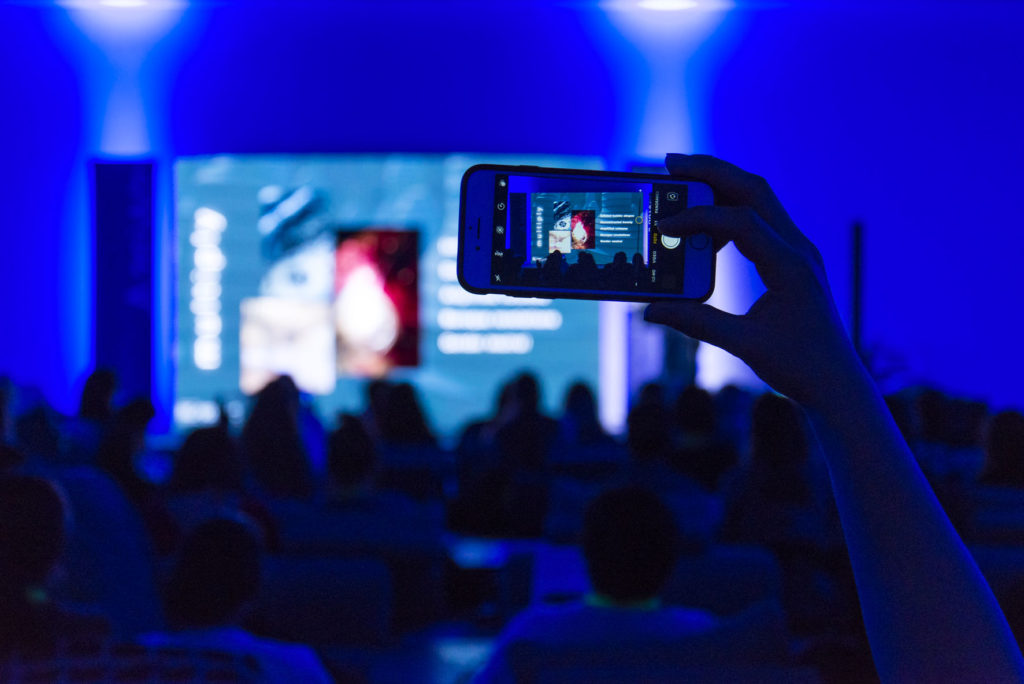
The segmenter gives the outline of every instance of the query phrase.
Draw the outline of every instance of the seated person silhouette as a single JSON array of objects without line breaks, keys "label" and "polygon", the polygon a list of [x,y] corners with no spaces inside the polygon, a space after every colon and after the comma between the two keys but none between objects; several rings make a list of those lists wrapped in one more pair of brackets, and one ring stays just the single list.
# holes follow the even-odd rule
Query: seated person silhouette
[{"label": "seated person silhouette", "polygon": [[145,634],[139,639],[144,645],[202,651],[210,650],[255,657],[266,682],[330,682],[330,678],[316,654],[309,647],[259,637],[238,626],[247,608],[257,596],[261,579],[261,550],[257,535],[246,525],[235,520],[219,519],[201,524],[187,539],[167,588],[165,598],[168,618],[176,631]]},{"label": "seated person silhouette", "polygon": [[24,462],[24,458],[20,452],[14,447],[4,443],[0,442],[0,473],[4,473],[13,472],[19,468]]},{"label": "seated person silhouette", "polygon": [[379,465],[376,447],[359,417],[343,413],[338,429],[329,436],[327,500],[321,503],[303,502],[276,502],[272,508],[283,548],[287,553],[322,554],[418,552],[441,552],[441,512],[397,492],[381,490],[377,484]]},{"label": "seated person silhouette", "polygon": [[75,641],[103,639],[110,630],[105,618],[75,612],[51,598],[48,584],[63,551],[67,513],[62,495],[48,480],[32,476],[11,475],[0,478],[0,660],[13,655],[47,657],[63,649],[60,644]]},{"label": "seated person silhouette", "polygon": [[[377,448],[360,420],[352,415],[343,415],[338,429],[330,435],[328,447],[328,489],[327,512],[345,514],[341,518],[329,515],[323,518],[322,533],[334,528],[344,538],[342,530],[347,529],[355,535],[351,541],[364,537],[372,542],[370,546],[387,546],[406,541],[424,543],[429,547],[436,546],[440,530],[423,516],[428,507],[397,491],[384,490],[378,486],[378,478],[381,470]],[[435,522],[441,522],[439,512]],[[341,524],[346,517],[348,522]]]},{"label": "seated person silhouette", "polygon": [[671,462],[678,470],[702,485],[709,492],[717,492],[739,460],[737,453],[727,441],[719,436],[721,432],[716,429],[716,420],[714,400],[708,391],[692,385],[683,388],[676,398],[674,409],[676,433],[678,448],[671,458]]},{"label": "seated person silhouette", "polygon": [[663,645],[669,654],[680,640],[712,630],[719,622],[711,613],[694,609],[662,606],[658,595],[676,562],[678,537],[671,512],[658,497],[646,488],[630,486],[605,492],[592,503],[585,516],[582,545],[592,592],[584,600],[562,605],[542,605],[530,607],[513,619],[501,636],[493,656],[477,677],[476,682],[515,681],[517,647],[526,644],[553,647],[621,647],[629,644],[649,646]]},{"label": "seated person silhouette", "polygon": [[384,396],[384,411],[378,416],[379,442],[386,446],[429,447],[436,446],[436,439],[429,425],[420,400],[413,386],[405,381],[389,386]]},{"label": "seated person silhouette", "polygon": [[612,261],[604,266],[602,270],[604,279],[610,289],[619,290],[631,289],[635,284],[631,278],[632,268],[625,252],[620,251],[615,253]]},{"label": "seated person silhouette", "polygon": [[985,469],[980,479],[982,484],[1000,485],[1009,487],[1024,488],[1024,414],[1017,411],[1008,410],[996,414],[989,422],[985,436]]},{"label": "seated person silhouette", "polygon": [[165,490],[167,508],[175,522],[182,541],[197,526],[211,519],[246,516],[258,525],[267,549],[273,553],[279,546],[277,529],[268,509],[259,498],[249,493],[245,484],[245,470],[237,444],[229,432],[225,417],[222,423],[193,430],[184,440],[175,457],[173,469]]},{"label": "seated person silhouette", "polygon": [[78,465],[94,463],[102,441],[115,416],[114,396],[119,386],[116,374],[111,369],[101,368],[91,373],[86,379],[81,394],[77,415],[65,421],[62,427],[63,437],[59,461],[68,465]]},{"label": "seated person silhouette", "polygon": [[563,403],[563,410],[559,423],[559,432],[558,443],[570,450],[583,449],[587,447],[600,447],[613,448],[617,445],[610,435],[605,431],[598,418],[597,401],[591,388],[585,382],[577,381],[572,384],[567,391]]},{"label": "seated person silhouette", "polygon": [[311,451],[304,438],[305,414],[298,388],[290,376],[281,376],[270,382],[255,395],[250,413],[240,434],[240,445],[246,465],[259,491],[266,497],[309,500],[314,494],[313,472],[310,458]]}]

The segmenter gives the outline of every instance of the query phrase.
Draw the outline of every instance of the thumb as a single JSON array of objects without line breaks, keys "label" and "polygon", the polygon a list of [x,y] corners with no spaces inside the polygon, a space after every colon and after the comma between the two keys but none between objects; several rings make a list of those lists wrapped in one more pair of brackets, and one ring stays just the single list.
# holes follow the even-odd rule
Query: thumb
[{"label": "thumb", "polygon": [[680,301],[678,302],[656,302],[649,305],[644,313],[644,319],[649,322],[663,324],[696,339],[701,340],[737,355],[735,350],[739,347],[746,334],[743,317],[728,313],[709,305],[693,301]]}]

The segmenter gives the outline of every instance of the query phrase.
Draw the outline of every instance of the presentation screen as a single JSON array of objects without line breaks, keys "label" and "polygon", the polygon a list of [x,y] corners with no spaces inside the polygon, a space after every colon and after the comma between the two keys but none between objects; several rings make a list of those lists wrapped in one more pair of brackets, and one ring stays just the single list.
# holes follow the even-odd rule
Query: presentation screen
[{"label": "presentation screen", "polygon": [[290,375],[329,426],[339,411],[363,411],[367,382],[379,378],[409,382],[417,388],[432,426],[443,437],[455,437],[466,422],[490,412],[500,385],[520,370],[530,370],[540,378],[548,410],[554,410],[570,383],[584,380],[598,392],[598,304],[594,302],[524,299],[467,293],[457,283],[456,264],[459,191],[462,173],[475,163],[525,164],[587,169],[601,169],[599,158],[554,156],[380,154],[376,155],[226,155],[180,158],[175,165],[175,215],[177,250],[176,353],[174,421],[179,430],[215,421],[222,402],[236,421],[244,416],[249,397],[278,375]]}]

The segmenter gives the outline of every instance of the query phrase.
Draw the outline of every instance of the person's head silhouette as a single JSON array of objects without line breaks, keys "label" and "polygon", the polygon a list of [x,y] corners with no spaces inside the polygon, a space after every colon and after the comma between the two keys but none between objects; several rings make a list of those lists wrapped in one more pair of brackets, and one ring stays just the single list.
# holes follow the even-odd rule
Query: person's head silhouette
[{"label": "person's head silhouette", "polygon": [[541,389],[537,376],[528,371],[523,371],[516,376],[511,384],[512,400],[515,404],[518,414],[530,416],[537,414],[540,410]]},{"label": "person's head silhouette", "polygon": [[676,399],[675,408],[677,425],[686,434],[710,436],[715,431],[714,400],[708,391],[691,384],[682,390]]},{"label": "person's head silhouette", "polygon": [[87,378],[82,391],[79,407],[79,416],[84,419],[89,419],[99,421],[107,420],[113,417],[114,411],[112,403],[117,386],[117,376],[111,369],[97,369]]},{"label": "person's head silhouette", "polygon": [[345,497],[359,494],[371,488],[377,471],[377,461],[375,445],[360,420],[351,414],[341,416],[339,428],[330,435],[328,445],[328,471],[333,492],[337,496]]},{"label": "person's head silhouette", "polygon": [[646,488],[631,486],[605,492],[594,501],[586,512],[583,531],[583,551],[589,576],[596,598],[618,605],[644,604],[656,601],[675,564],[678,550],[678,534],[671,512],[655,494]]},{"label": "person's head silhouette", "polygon": [[167,589],[166,598],[168,616],[172,623],[184,628],[193,628],[229,625],[237,620],[247,604],[255,598],[261,582],[261,550],[257,535],[244,523],[229,519],[216,519],[205,523],[195,529],[186,541]]},{"label": "person's head silhouette", "polygon": [[596,420],[597,414],[597,404],[592,390],[586,383],[579,381],[572,384],[567,391],[564,400],[564,413],[580,421],[587,421]]},{"label": "person's head silhouette", "polygon": [[15,652],[32,657],[49,657],[69,641],[79,643],[97,643],[109,637],[110,625],[106,618],[96,613],[78,613],[50,595],[49,586],[63,555],[71,508],[65,500],[63,492],[57,485],[46,479],[27,475],[9,475],[0,478],[0,661]]},{"label": "person's head silhouette", "polygon": [[403,382],[391,386],[387,392],[384,405],[385,409],[379,420],[378,426],[381,430],[381,436],[385,442],[396,444],[428,444],[434,441],[419,399],[414,388],[410,383]]},{"label": "person's head silhouette", "polygon": [[989,422],[985,437],[986,470],[984,479],[989,482],[1014,486],[1024,486],[1024,415],[1016,411],[1008,410],[996,414]]},{"label": "person's head silhouette", "polygon": [[752,419],[752,458],[755,465],[772,469],[798,468],[806,461],[808,454],[808,443],[802,412],[791,399],[771,393],[765,393],[755,401]]},{"label": "person's head silhouette", "polygon": [[665,460],[669,455],[672,444],[671,426],[672,418],[667,408],[659,402],[647,402],[641,401],[631,409],[627,417],[627,446],[632,457],[639,462],[651,462]]},{"label": "person's head silhouette", "polygon": [[308,456],[300,428],[300,395],[297,387],[291,377],[283,375],[268,383],[255,397],[252,408],[243,428],[240,441],[244,458],[258,486],[271,496],[301,498],[311,496],[314,487]]},{"label": "person's head silhouette", "polygon": [[10,475],[0,478],[0,591],[22,595],[29,589],[45,585],[62,552],[65,534],[66,507],[61,494],[48,480],[32,476]]},{"label": "person's head silhouette", "polygon": [[169,485],[170,490],[176,492],[200,492],[206,490],[221,492],[242,492],[244,487],[244,476],[243,465],[236,445],[226,428],[218,425],[196,429],[189,434],[178,451]]}]

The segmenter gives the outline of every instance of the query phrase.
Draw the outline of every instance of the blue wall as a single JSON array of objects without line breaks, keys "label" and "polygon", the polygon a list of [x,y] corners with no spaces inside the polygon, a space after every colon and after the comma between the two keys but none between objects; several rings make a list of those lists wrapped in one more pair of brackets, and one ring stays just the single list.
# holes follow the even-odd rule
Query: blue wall
[{"label": "blue wall", "polygon": [[[179,26],[134,61],[117,51],[117,39],[76,31],[59,8],[0,5],[0,135],[4,246],[0,251],[0,371],[41,387],[62,409],[71,410],[80,376],[92,366],[91,239],[85,178],[88,157],[143,153],[168,165],[173,155],[222,152],[471,151],[603,154],[616,166],[665,146],[692,145],[742,164],[770,179],[796,219],[823,249],[842,309],[850,301],[848,225],[860,218],[868,228],[865,337],[898,367],[889,383],[929,381],[961,394],[1020,406],[1021,362],[1016,351],[1024,234],[1015,204],[1024,183],[1024,99],[1019,90],[1024,47],[1013,31],[1024,24],[1024,8],[1010,3],[900,4],[897,8],[825,9],[806,4],[785,8],[732,10],[717,26],[677,42],[654,22],[649,33],[584,4],[431,2],[251,3],[199,5],[186,10]],[[145,136],[120,147],[103,128],[113,92],[136,93],[145,121]],[[165,227],[170,175],[164,175],[161,226]],[[668,59],[679,63],[678,77],[660,78]],[[129,63],[135,88],[124,86]],[[158,392],[166,395],[170,385],[157,379]],[[158,326],[172,319],[160,311]]]},{"label": "blue wall", "polygon": [[847,312],[850,293],[848,226],[856,219],[864,220],[866,232],[865,342],[894,373],[887,385],[931,381],[952,392],[986,399],[998,406],[1024,406],[1024,365],[1020,351],[1020,302],[1024,289],[1020,260],[1024,257],[1024,220],[1016,207],[1024,183],[1024,91],[1022,85],[1024,7],[1018,3],[893,3],[897,7],[834,11],[811,10],[765,11],[752,14],[746,34],[726,62],[710,102],[710,135],[715,151],[768,177],[798,223],[821,247],[829,267],[834,293]]},{"label": "blue wall", "polygon": [[87,201],[84,191],[72,192],[72,177],[84,184],[85,168],[79,157],[83,105],[79,85],[67,56],[57,49],[39,10],[21,6],[4,6],[0,8],[0,190],[2,199],[0,261],[0,371],[23,383],[36,385],[64,406],[70,405],[67,385],[75,381],[91,355],[90,327],[91,305],[89,258],[91,242],[80,224],[85,208],[70,205]]}]

